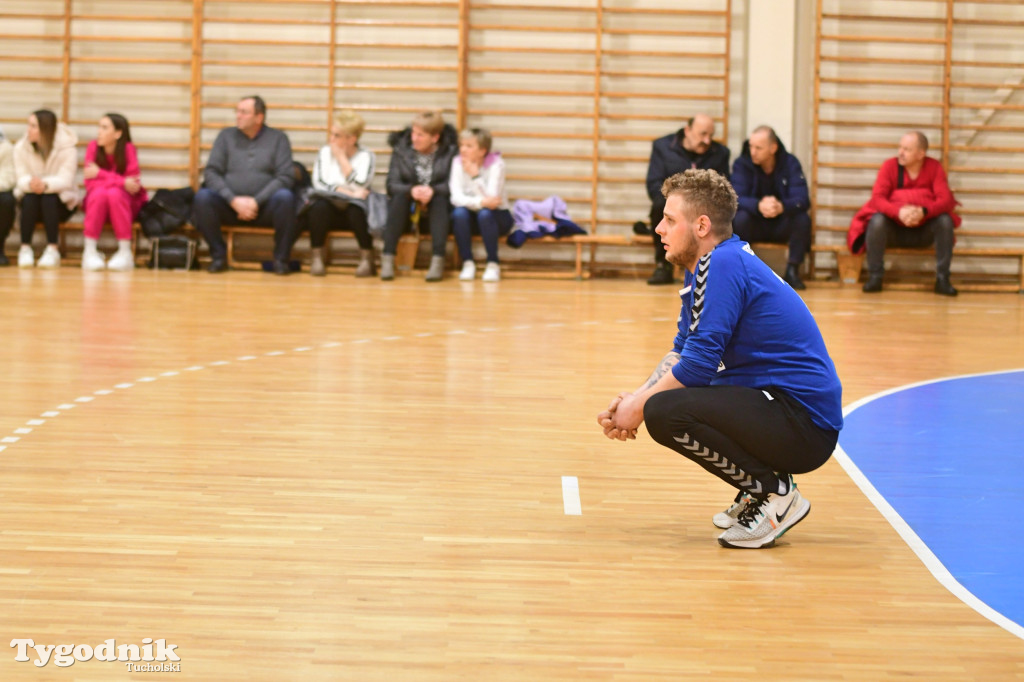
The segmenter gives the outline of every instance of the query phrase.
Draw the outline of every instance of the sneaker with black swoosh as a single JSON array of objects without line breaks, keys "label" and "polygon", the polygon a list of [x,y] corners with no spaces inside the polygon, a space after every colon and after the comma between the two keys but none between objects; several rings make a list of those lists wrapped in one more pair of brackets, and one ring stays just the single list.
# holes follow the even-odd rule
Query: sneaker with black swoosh
[{"label": "sneaker with black swoosh", "polygon": [[810,502],[801,495],[791,477],[789,477],[789,492],[785,495],[771,494],[761,500],[753,500],[740,512],[735,524],[719,536],[718,540],[723,547],[752,549],[769,548],[773,546],[778,538],[806,517],[810,509]]}]

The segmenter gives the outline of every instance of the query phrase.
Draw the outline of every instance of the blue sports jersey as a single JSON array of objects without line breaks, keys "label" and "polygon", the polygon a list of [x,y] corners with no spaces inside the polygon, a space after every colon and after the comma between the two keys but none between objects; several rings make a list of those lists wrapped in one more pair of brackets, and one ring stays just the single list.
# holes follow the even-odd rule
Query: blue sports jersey
[{"label": "blue sports jersey", "polygon": [[684,386],[733,385],[761,389],[776,387],[804,405],[816,426],[837,431],[842,429],[841,384],[814,318],[798,294],[755,255],[748,244],[734,235],[699,260],[694,274],[686,272],[681,296],[682,306],[673,349],[680,354],[680,360],[672,369],[673,374]]}]

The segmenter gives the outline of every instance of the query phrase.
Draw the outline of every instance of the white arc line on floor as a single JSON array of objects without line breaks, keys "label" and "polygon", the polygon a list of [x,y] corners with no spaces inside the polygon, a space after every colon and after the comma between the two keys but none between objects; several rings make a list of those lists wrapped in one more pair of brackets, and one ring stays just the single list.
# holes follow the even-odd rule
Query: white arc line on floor
[{"label": "white arc line on floor", "polygon": [[573,476],[562,476],[562,487],[564,511],[565,515],[582,515],[580,495],[579,497],[579,486],[577,477]]}]

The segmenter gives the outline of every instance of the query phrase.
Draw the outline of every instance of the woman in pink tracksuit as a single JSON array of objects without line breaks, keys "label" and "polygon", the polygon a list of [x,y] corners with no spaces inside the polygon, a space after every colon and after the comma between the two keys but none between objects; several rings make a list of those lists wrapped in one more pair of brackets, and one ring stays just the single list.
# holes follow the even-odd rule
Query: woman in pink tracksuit
[{"label": "woman in pink tracksuit", "polygon": [[[110,113],[100,118],[96,139],[89,143],[84,160],[84,174],[87,193],[84,202],[84,236],[85,246],[82,259],[82,268],[88,270],[131,270],[135,266],[131,245],[133,220],[147,200],[147,192],[141,185],[136,149],[132,143],[128,121],[119,114]],[[118,250],[107,262],[96,247],[103,227],[108,221],[111,225],[118,241]]]}]

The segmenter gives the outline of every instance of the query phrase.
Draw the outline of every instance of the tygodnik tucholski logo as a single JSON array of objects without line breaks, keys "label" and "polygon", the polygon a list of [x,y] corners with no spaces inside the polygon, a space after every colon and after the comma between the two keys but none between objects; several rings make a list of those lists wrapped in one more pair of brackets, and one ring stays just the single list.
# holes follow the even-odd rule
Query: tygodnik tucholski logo
[{"label": "tygodnik tucholski logo", "polygon": [[94,647],[88,644],[37,645],[32,639],[12,639],[10,646],[17,649],[15,659],[19,662],[30,662],[29,648],[36,654],[33,664],[40,668],[45,666],[52,660],[56,667],[68,667],[80,662],[93,660],[107,662],[124,662],[129,672],[181,672],[180,658],[175,652],[177,645],[167,644],[165,639],[154,640],[147,637],[142,640],[142,644],[124,644],[118,645],[114,639],[108,639]]}]

